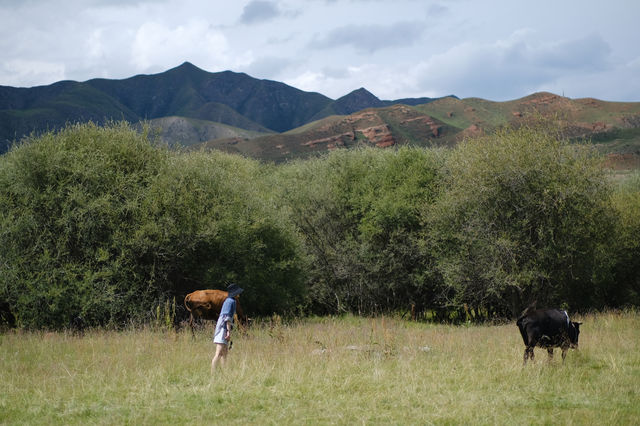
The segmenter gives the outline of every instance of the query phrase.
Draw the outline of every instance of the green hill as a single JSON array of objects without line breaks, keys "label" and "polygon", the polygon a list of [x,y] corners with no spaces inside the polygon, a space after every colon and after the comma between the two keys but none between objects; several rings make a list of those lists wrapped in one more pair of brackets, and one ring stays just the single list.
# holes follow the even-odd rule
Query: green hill
[{"label": "green hill", "polygon": [[[92,121],[100,124],[110,120],[126,120],[133,123],[168,117],[182,117],[226,125],[254,132],[285,132],[313,121],[337,114],[348,114],[372,107],[382,107],[403,102],[410,104],[429,102],[431,98],[406,99],[399,101],[382,101],[364,89],[357,90],[335,101],[321,94],[306,92],[276,81],[256,79],[245,74],[228,71],[213,73],[202,70],[185,61],[182,65],[162,73],[150,75],[139,75],[120,80],[94,79],[84,82],[65,81],[46,86],[27,88],[0,87],[0,153],[4,152],[10,144],[28,134],[60,129],[67,123]],[[201,139],[189,140],[179,139],[170,144],[198,143]],[[187,135],[182,131],[180,138]]]},{"label": "green hill", "polygon": [[417,106],[398,105],[363,110],[347,115],[333,115],[283,133],[261,136],[253,139],[239,138],[224,138],[206,142],[204,146],[213,149],[219,149],[269,161],[279,161],[311,155],[342,147],[347,148],[361,144],[383,147],[400,145],[445,146],[453,144],[465,138],[477,136],[505,125],[518,126],[538,121],[543,117],[551,118],[566,130],[568,136],[577,140],[588,139],[604,153],[611,154],[612,160],[632,164],[640,158],[640,103],[628,103],[608,102],[591,99],[580,99],[574,100],[548,93],[537,93],[517,100],[502,102],[495,102],[477,98],[460,99],[453,97],[440,98]]},{"label": "green hill", "polygon": [[162,130],[162,138],[171,146],[198,146],[204,143],[206,147],[234,152],[260,159],[278,161],[320,153],[332,149],[366,144],[381,147],[410,144],[424,146],[453,144],[462,139],[482,134],[504,125],[518,126],[550,116],[565,128],[569,136],[578,140],[589,139],[603,152],[632,160],[640,157],[640,102],[607,102],[594,99],[571,99],[544,92],[505,102],[497,102],[476,98],[459,99],[455,97],[381,100],[362,87],[336,100],[317,93],[306,92],[276,81],[256,79],[245,74],[228,71],[210,73],[186,62],[179,66],[159,74],[139,75],[122,80],[94,79],[84,82],[62,81],[51,85],[28,88],[0,87],[0,155],[14,142],[29,134],[60,129],[68,123],[93,121],[100,124],[110,120],[124,120],[134,123],[146,121],[154,128]]},{"label": "green hill", "polygon": [[238,138],[245,139],[254,138],[265,134],[265,132],[252,131],[215,122],[184,117],[172,116],[154,119],[147,122],[152,129],[158,132],[162,140],[172,147],[186,147],[213,139],[230,138]]},{"label": "green hill", "polygon": [[130,122],[177,116],[219,123],[255,132],[282,132],[309,122],[314,115],[332,102],[330,98],[317,93],[306,92],[275,81],[255,79],[245,74],[228,71],[213,73],[204,71],[189,63],[185,63],[180,66],[159,74],[149,75],[140,75],[121,80],[95,79],[84,82],[65,81],[46,86],[27,88],[0,87],[0,153],[4,152],[10,144],[28,134],[60,129],[67,123],[92,121],[102,123],[108,120],[126,120]]},{"label": "green hill", "polygon": [[[276,81],[255,79],[243,73],[236,73],[229,71],[210,73],[202,70],[187,62],[178,67],[157,75],[141,75],[122,80],[109,80],[101,79],[91,80],[87,83],[121,102],[142,118],[154,118],[175,115],[197,118],[212,121],[219,121],[220,114],[216,105],[225,105],[241,115],[267,129],[282,132],[305,123],[319,110],[323,108],[332,101],[321,94],[305,92]],[[220,121],[232,125],[239,124]]]},{"label": "green hill", "polygon": [[223,150],[269,161],[281,161],[314,155],[334,149],[347,148],[363,145],[384,148],[405,145],[434,146],[449,144],[454,139],[457,129],[420,112],[416,109],[405,105],[395,105],[390,107],[366,109],[353,114],[341,116],[335,115],[316,121],[284,133],[260,136],[252,139],[232,138],[213,140],[201,145],[207,148]]}]

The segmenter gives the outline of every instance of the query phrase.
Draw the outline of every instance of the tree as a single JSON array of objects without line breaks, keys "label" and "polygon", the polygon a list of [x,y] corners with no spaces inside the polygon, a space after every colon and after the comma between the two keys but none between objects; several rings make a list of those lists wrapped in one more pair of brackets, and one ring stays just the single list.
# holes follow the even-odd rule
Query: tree
[{"label": "tree", "polygon": [[613,193],[613,203],[618,216],[617,226],[614,235],[616,240],[607,254],[614,260],[613,272],[610,283],[602,288],[603,295],[609,303],[615,306],[633,305],[638,306],[640,302],[640,174],[636,172],[620,184]]},{"label": "tree", "polygon": [[295,306],[305,296],[296,239],[283,225],[272,208],[259,197],[261,169],[258,163],[223,153],[179,153],[158,146],[147,132],[139,133],[125,123],[115,123],[102,127],[91,124],[70,125],[59,132],[32,138],[0,159],[0,305],[11,313],[20,327],[65,327],[73,316],[81,315],[88,324],[119,326],[144,319],[167,298],[180,298],[195,288],[224,288],[227,281],[234,280],[247,289],[243,302],[246,311],[260,313],[282,312]]},{"label": "tree", "polygon": [[447,164],[448,176],[447,189],[436,205],[429,209],[425,217],[427,225],[426,237],[430,247],[436,247],[438,268],[446,283],[439,302],[453,309],[466,305],[483,314],[515,315],[531,301],[536,300],[541,304],[567,305],[573,308],[585,308],[600,303],[597,289],[607,265],[602,249],[610,244],[613,216],[610,200],[610,189],[599,159],[585,146],[570,145],[551,131],[540,128],[524,127],[516,130],[504,128],[489,136],[463,142],[453,152]]},{"label": "tree", "polygon": [[350,312],[371,313],[408,307],[411,302],[418,303],[423,301],[425,292],[418,289],[424,280],[423,265],[429,260],[423,258],[418,246],[420,225],[419,206],[433,199],[439,180],[441,157],[440,152],[414,148],[401,148],[397,150],[381,150],[369,148],[333,152],[328,156],[288,165],[281,172],[283,202],[303,240],[305,249],[309,256],[309,284],[313,310],[318,313]]}]

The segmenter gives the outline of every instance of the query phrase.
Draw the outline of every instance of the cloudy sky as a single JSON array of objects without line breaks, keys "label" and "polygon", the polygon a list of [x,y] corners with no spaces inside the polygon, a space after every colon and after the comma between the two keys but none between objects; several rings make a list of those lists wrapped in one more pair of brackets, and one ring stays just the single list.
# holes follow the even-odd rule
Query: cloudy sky
[{"label": "cloudy sky", "polygon": [[640,1],[634,0],[309,0],[0,0],[0,85],[27,87],[50,84],[63,79],[84,81],[97,77],[117,79],[161,72],[188,61],[210,72],[229,70],[246,73],[254,77],[281,81],[303,90],[318,92],[335,99],[363,86],[382,99],[455,94],[460,97],[479,97],[498,101],[514,99],[542,90],[574,98],[591,97],[614,101],[640,101]]}]

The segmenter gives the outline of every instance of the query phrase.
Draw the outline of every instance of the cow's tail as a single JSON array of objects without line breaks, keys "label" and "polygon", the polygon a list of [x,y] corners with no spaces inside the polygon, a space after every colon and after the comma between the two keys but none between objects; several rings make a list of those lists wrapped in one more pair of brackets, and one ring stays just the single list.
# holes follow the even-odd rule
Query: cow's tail
[{"label": "cow's tail", "polygon": [[185,297],[184,304],[185,307],[189,313],[189,325],[191,329],[193,338],[195,338],[194,324],[194,320],[193,313],[191,310],[190,305],[189,307],[190,303],[191,294],[189,294]]},{"label": "cow's tail", "polygon": [[185,297],[184,301],[184,305],[188,312],[189,311],[191,314],[191,309],[189,305],[189,303],[191,295],[189,294]]},{"label": "cow's tail", "polygon": [[[520,315],[517,319],[516,324],[519,330],[525,346],[529,347],[529,337],[526,328],[526,319],[529,314],[533,313],[536,309],[537,302],[535,299]],[[526,358],[525,361],[526,363]]]}]

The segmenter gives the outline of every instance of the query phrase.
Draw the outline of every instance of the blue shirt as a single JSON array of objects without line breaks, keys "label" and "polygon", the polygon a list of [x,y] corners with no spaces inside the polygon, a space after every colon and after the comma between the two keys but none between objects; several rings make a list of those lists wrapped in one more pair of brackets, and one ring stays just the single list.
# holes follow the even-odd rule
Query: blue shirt
[{"label": "blue shirt", "polygon": [[236,310],[236,303],[235,299],[229,297],[227,298],[226,298],[221,309],[220,315],[222,316],[225,315],[231,317],[232,319],[234,315]]}]

